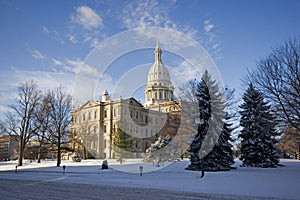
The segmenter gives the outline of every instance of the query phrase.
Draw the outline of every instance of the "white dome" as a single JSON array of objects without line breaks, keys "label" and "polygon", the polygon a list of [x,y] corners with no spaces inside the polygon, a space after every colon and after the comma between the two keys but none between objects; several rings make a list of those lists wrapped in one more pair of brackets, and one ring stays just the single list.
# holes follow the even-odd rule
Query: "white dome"
[{"label": "white dome", "polygon": [[162,62],[161,57],[162,52],[159,45],[159,43],[157,40],[157,44],[154,52],[155,54],[155,60],[154,64],[151,67],[148,74],[148,80],[147,85],[161,85],[167,87],[171,87],[170,77],[168,69],[166,68]]},{"label": "white dome", "polygon": [[156,105],[166,102],[172,101],[173,99],[173,91],[174,89],[171,83],[170,79],[170,75],[168,70],[164,65],[162,62],[161,57],[162,51],[160,48],[158,40],[156,46],[154,53],[155,55],[155,61],[154,63],[151,67],[148,74],[148,78],[147,85],[144,91],[145,95],[145,104],[144,102],[145,107]]},{"label": "white dome", "polygon": [[170,82],[170,76],[168,71],[166,67],[160,62],[155,62],[150,69],[148,75],[148,84],[151,85],[155,85],[155,83],[158,85],[162,85],[168,87],[169,87],[171,83]]}]

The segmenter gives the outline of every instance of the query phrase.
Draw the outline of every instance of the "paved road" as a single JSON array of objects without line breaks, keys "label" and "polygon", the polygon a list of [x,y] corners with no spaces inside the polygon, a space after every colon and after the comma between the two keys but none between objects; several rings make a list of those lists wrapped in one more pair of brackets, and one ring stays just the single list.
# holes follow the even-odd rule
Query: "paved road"
[{"label": "paved road", "polygon": [[155,200],[164,199],[162,200],[171,199],[187,200],[200,199],[249,199],[249,198],[233,196],[228,196],[209,194],[180,193],[155,189],[124,187],[108,186],[84,184],[70,183],[63,183],[58,181],[48,182],[44,182],[24,180],[19,180],[5,179],[4,177],[0,177],[0,200],[13,200],[20,199],[24,200],[28,199],[32,200],[41,199],[54,199],[58,200],[63,199],[77,200],[86,199],[124,200],[128,199],[133,200],[137,200],[148,199]]}]

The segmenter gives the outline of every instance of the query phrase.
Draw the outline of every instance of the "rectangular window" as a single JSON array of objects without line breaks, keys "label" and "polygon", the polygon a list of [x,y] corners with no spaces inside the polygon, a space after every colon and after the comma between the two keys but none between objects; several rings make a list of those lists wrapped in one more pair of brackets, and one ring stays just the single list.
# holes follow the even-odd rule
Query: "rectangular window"
[{"label": "rectangular window", "polygon": [[85,121],[85,114],[83,114],[83,121]]},{"label": "rectangular window", "polygon": [[97,111],[95,111],[94,114],[94,119],[97,119]]},{"label": "rectangular window", "polygon": [[103,132],[106,133],[106,125],[104,125],[103,128]]},{"label": "rectangular window", "polygon": [[104,110],[104,118],[107,118],[107,110]]},{"label": "rectangular window", "polygon": [[113,111],[113,116],[116,117],[117,115],[117,108],[114,108]]}]

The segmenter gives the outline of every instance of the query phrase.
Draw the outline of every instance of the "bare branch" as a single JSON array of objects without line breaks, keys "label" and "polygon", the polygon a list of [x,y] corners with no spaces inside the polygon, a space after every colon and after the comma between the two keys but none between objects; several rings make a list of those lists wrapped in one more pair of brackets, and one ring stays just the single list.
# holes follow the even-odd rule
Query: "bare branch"
[{"label": "bare branch", "polygon": [[286,43],[273,50],[269,56],[265,58],[260,60],[257,64],[257,69],[249,73],[248,77],[246,79],[256,85],[256,87],[262,91],[265,95],[272,103],[278,114],[280,114],[283,123],[290,125],[299,130],[300,130],[300,60],[300,38],[296,36],[296,38],[288,40]]}]

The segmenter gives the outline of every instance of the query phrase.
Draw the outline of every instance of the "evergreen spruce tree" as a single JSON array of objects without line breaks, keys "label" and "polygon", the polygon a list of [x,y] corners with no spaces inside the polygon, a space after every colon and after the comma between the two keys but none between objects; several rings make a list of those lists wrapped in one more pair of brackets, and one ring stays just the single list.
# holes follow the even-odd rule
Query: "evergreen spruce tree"
[{"label": "evergreen spruce tree", "polygon": [[218,161],[215,157],[214,153],[211,153],[211,156],[207,156],[216,144],[218,144],[220,134],[221,134],[223,126],[224,114],[225,103],[219,90],[218,86],[208,73],[206,70],[202,77],[201,82],[192,84],[192,88],[194,88],[196,97],[197,97],[199,109],[199,121],[198,130],[190,146],[189,152],[192,154],[190,159],[191,163],[186,169],[191,170],[206,170],[207,167],[209,171],[210,170],[219,170],[220,167],[210,169],[209,165],[210,166],[217,166]]},{"label": "evergreen spruce tree", "polygon": [[211,113],[210,96],[208,87],[204,78],[205,74],[209,75],[206,71],[202,78],[200,82],[195,81],[190,81],[190,85],[195,94],[196,98],[198,102],[199,110],[199,123],[197,128],[197,132],[194,137],[193,141],[191,142],[189,150],[188,150],[190,154],[190,165],[185,169],[190,170],[200,171],[201,169],[201,164],[199,156],[199,152],[201,148],[203,139],[207,133],[209,125],[209,121],[211,116]]},{"label": "evergreen spruce tree", "polygon": [[115,155],[117,159],[120,163],[121,164],[123,163],[123,159],[130,154],[130,151],[132,147],[132,139],[130,135],[129,135],[125,132],[119,127],[114,130],[113,137],[113,147]]},{"label": "evergreen spruce tree", "polygon": [[279,163],[279,154],[277,148],[274,146],[277,142],[276,136],[280,135],[275,129],[277,125],[274,115],[270,112],[270,106],[264,99],[261,93],[258,90],[257,91],[251,83],[249,87],[243,96],[244,103],[240,105],[241,111],[240,110],[241,117],[240,124],[243,128],[239,136],[241,139],[241,158],[244,166],[265,167],[276,167]]},{"label": "evergreen spruce tree", "polygon": [[204,157],[203,159],[205,171],[226,171],[232,169],[231,165],[234,164],[234,160],[232,146],[231,142],[233,141],[231,137],[231,132],[235,129],[231,127],[233,123],[229,123],[228,120],[231,120],[227,112],[226,114],[226,118],[224,123],[222,132],[217,142],[211,152]]}]

